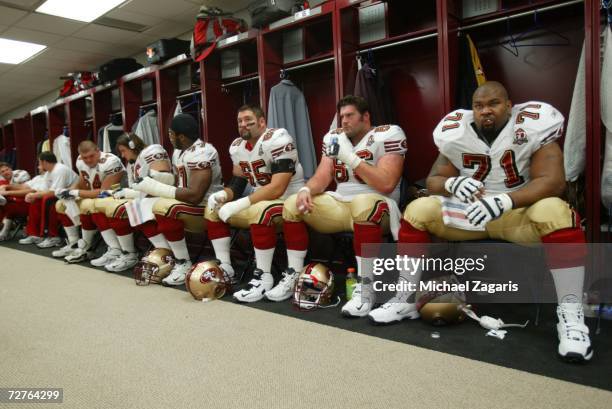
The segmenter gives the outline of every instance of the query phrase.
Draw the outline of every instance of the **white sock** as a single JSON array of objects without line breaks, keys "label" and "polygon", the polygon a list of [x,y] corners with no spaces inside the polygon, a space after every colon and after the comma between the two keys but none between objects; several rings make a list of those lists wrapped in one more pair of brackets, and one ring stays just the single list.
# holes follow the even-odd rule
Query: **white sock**
[{"label": "white sock", "polygon": [[267,249],[260,249],[254,248],[255,252],[256,262],[257,268],[267,273],[270,273],[273,259],[274,252],[275,248]]},{"label": "white sock", "polygon": [[117,236],[117,238],[120,244],[121,248],[124,252],[133,253],[137,252],[136,251],[134,244],[133,235],[134,234],[130,233],[129,234],[121,236]]},{"label": "white sock", "polygon": [[160,233],[156,235],[148,238],[148,239],[156,249],[157,249],[161,248],[170,250],[170,245],[163,235],[163,234]]},{"label": "white sock", "polygon": [[83,240],[88,244],[86,245],[91,245],[95,236],[97,230],[90,230],[82,229],[82,236]]},{"label": "white sock", "polygon": [[[116,234],[113,229],[108,229],[101,232],[102,238],[109,248],[116,249],[120,249],[121,247]],[[92,243],[88,241],[86,241],[90,244]]]},{"label": "white sock", "polygon": [[231,265],[230,252],[230,237],[224,237],[212,240],[211,241],[215,254],[215,256],[222,264]]},{"label": "white sock", "polygon": [[301,272],[304,267],[304,260],[307,254],[307,250],[291,250],[287,250],[288,263],[288,267],[293,269],[297,272]]},{"label": "white sock", "polygon": [[362,257],[360,256],[355,256],[357,268],[357,273],[358,277],[362,277]]},{"label": "white sock", "polygon": [[1,233],[0,231],[0,235],[8,235],[9,232],[12,226],[12,220],[10,219],[5,218],[3,221],[3,227]]},{"label": "white sock", "polygon": [[68,242],[69,244],[73,244],[77,242],[78,242],[79,237],[78,226],[73,225],[71,226],[64,226],[64,229],[66,233]]},{"label": "white sock", "polygon": [[412,267],[414,264],[410,263],[410,259],[408,259],[408,269],[400,269],[399,274],[398,282],[403,282],[404,286],[400,287],[400,290],[397,291],[396,296],[399,300],[404,301],[411,303],[417,302],[414,298],[410,297],[418,291],[419,291],[419,284],[421,279],[422,271],[419,265],[414,271]]},{"label": "white sock", "polygon": [[171,249],[174,255],[177,260],[183,260],[190,261],[188,250],[185,239],[178,241],[168,241]]},{"label": "white sock", "polygon": [[581,305],[583,296],[582,292],[584,280],[585,270],[584,266],[576,266],[578,267],[573,267],[557,269],[550,269],[554,283],[557,295],[558,303],[566,303]]}]

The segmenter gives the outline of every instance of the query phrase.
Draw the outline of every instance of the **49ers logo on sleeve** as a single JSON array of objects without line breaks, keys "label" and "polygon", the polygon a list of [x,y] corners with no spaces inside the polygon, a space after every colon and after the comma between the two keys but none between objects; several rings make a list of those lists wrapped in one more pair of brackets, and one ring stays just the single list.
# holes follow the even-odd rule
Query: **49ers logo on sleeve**
[{"label": "49ers logo on sleeve", "polygon": [[287,153],[292,151],[295,150],[295,146],[293,143],[289,143],[281,147],[275,149],[271,151],[271,155],[273,159],[275,159],[279,156],[284,153]]},{"label": "49ers logo on sleeve", "polygon": [[145,161],[149,164],[156,161],[167,160],[169,159],[167,153],[163,152],[159,152],[153,155],[150,155],[145,158]]},{"label": "49ers logo on sleeve", "polygon": [[275,127],[274,129],[270,129],[265,133],[263,137],[263,141],[267,141],[268,140],[272,137],[274,133],[277,129]]},{"label": "49ers logo on sleeve", "polygon": [[209,169],[213,166],[212,165],[211,161],[203,161],[199,162],[188,162],[187,165],[188,169],[193,170],[202,170]]}]

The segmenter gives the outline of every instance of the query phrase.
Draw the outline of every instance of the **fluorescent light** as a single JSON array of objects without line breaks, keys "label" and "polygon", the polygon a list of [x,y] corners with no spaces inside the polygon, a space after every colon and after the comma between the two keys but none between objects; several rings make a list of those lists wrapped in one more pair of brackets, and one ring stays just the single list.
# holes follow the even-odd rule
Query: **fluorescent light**
[{"label": "fluorescent light", "polygon": [[11,64],[18,64],[28,59],[44,50],[48,46],[37,44],[1,38],[0,39],[0,63]]},{"label": "fluorescent light", "polygon": [[126,0],[48,0],[35,10],[36,12],[53,15],[70,19],[86,22],[90,22],[105,14],[125,1]]}]

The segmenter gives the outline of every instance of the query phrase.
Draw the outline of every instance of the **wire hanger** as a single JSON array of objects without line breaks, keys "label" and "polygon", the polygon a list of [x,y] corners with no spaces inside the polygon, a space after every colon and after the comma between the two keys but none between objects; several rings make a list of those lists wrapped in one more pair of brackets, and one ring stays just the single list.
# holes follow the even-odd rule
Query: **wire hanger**
[{"label": "wire hanger", "polygon": [[[571,44],[570,39],[564,35],[543,25],[538,18],[538,12],[536,9],[533,14],[534,18],[533,25],[516,36],[512,34],[510,19],[506,20],[506,29],[509,39],[506,41],[500,44],[502,47],[512,53],[517,58],[519,55],[518,47],[540,47],[563,46],[567,46]],[[538,43],[529,42],[525,43],[521,43],[521,41],[528,41],[530,38],[529,34],[537,31],[542,31],[546,33],[551,34],[557,38],[557,41]],[[534,35],[532,38],[537,36]]]},{"label": "wire hanger", "polygon": [[282,80],[289,79],[289,75],[287,71],[284,69],[280,69],[280,79]]}]

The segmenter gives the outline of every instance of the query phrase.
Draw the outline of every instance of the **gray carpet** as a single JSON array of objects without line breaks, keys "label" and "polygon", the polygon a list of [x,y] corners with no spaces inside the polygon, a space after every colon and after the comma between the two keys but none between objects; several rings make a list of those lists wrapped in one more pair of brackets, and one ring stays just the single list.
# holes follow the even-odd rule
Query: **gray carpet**
[{"label": "gray carpet", "polygon": [[[138,287],[128,278],[23,252],[0,247],[0,346],[0,387],[64,387],[64,408],[288,408],[292,407],[363,408],[447,407],[492,408],[609,408],[612,393],[352,332],[225,302],[197,303],[185,292],[156,286]],[[41,408],[39,404],[4,405],[0,407]]]}]

